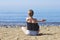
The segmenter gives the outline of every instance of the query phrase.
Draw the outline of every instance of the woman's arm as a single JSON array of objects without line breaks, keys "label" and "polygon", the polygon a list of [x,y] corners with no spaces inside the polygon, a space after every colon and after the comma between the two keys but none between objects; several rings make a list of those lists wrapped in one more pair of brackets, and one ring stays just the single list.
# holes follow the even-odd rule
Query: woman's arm
[{"label": "woman's arm", "polygon": [[44,19],[42,20],[37,20],[37,22],[45,22],[47,20]]}]

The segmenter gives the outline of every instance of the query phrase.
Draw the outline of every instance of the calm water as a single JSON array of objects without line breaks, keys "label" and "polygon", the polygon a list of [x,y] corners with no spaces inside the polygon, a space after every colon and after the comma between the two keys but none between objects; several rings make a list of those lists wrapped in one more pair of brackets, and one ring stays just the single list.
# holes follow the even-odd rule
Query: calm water
[{"label": "calm water", "polygon": [[[28,15],[27,16],[27,12],[0,12],[0,24],[25,24],[26,23],[25,20]],[[49,24],[47,23],[52,24],[52,23],[55,24],[60,24],[60,12],[35,12],[34,17],[38,19],[39,20],[44,19],[48,20],[44,23],[40,23],[43,24]]]}]

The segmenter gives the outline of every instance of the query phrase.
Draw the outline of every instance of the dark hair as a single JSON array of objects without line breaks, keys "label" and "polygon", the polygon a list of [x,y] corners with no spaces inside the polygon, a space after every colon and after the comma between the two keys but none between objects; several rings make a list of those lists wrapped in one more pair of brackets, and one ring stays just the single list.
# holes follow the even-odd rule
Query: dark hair
[{"label": "dark hair", "polygon": [[28,12],[30,13],[28,13],[30,17],[32,17],[34,13],[34,11],[30,9]]}]

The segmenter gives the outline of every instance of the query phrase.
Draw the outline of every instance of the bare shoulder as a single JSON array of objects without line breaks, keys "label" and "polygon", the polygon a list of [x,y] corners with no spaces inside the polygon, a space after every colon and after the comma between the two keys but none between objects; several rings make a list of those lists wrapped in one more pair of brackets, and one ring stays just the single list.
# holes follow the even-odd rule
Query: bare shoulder
[{"label": "bare shoulder", "polygon": [[30,18],[28,17],[25,19],[28,20]]},{"label": "bare shoulder", "polygon": [[27,17],[26,20],[27,21],[30,19]]}]

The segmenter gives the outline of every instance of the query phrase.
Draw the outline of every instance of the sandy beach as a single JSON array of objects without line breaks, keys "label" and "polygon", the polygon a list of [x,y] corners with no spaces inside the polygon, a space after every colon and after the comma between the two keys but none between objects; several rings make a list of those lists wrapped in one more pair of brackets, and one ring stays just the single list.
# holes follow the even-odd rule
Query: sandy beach
[{"label": "sandy beach", "polygon": [[0,40],[60,40],[60,27],[56,26],[51,26],[45,27],[41,26],[43,27],[40,27],[40,35],[36,36],[29,36],[25,35],[21,29],[22,28],[17,26],[16,28],[9,28],[11,27],[8,28],[4,27],[0,27]]}]

